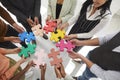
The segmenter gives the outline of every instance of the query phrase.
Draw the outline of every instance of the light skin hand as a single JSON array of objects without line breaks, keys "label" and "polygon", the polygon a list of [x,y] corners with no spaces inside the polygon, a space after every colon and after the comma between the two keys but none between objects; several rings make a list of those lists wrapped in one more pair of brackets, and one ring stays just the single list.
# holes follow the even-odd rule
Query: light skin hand
[{"label": "light skin hand", "polygon": [[67,23],[62,24],[59,28],[60,29],[62,30],[69,26],[69,24]]},{"label": "light skin hand", "polygon": [[49,15],[48,14],[46,21],[47,22],[51,20],[51,16]]},{"label": "light skin hand", "polygon": [[94,63],[87,58],[82,55],[77,53],[73,51],[70,51],[68,52],[70,57],[73,59],[79,58],[80,59],[84,62],[85,62],[88,68],[92,68],[91,67]]},{"label": "light skin hand", "polygon": [[76,59],[79,58],[79,54],[73,51],[68,51],[69,55],[72,59]]},{"label": "light skin hand", "polygon": [[82,42],[81,41],[76,39],[73,39],[69,41],[76,46],[82,46]]},{"label": "light skin hand", "polygon": [[78,37],[77,36],[76,34],[71,34],[69,35],[65,35],[65,37],[63,37],[67,40],[73,39]]}]

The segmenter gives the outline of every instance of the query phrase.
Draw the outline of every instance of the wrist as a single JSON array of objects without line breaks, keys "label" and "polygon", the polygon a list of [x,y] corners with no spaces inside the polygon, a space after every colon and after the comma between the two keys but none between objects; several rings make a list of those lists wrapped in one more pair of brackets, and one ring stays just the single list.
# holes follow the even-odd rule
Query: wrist
[{"label": "wrist", "polygon": [[10,41],[10,37],[4,37],[4,41]]}]

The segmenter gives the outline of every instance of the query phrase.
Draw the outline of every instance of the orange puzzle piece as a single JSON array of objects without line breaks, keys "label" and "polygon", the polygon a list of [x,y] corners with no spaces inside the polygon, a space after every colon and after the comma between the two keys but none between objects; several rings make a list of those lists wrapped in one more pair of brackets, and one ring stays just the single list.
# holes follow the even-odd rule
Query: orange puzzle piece
[{"label": "orange puzzle piece", "polygon": [[51,50],[51,54],[50,52],[48,55],[49,58],[53,58],[53,61],[49,62],[51,63],[51,66],[56,65],[58,68],[63,61],[62,58],[59,58],[56,56],[60,55],[60,51],[55,51],[53,47]]}]

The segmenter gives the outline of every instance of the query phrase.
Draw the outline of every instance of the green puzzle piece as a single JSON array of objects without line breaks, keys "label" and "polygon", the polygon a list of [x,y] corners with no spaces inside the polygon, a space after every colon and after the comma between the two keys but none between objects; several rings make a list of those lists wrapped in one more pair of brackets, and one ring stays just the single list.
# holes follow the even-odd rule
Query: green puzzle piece
[{"label": "green puzzle piece", "polygon": [[18,55],[20,56],[24,56],[25,58],[29,57],[30,54],[34,54],[35,52],[36,45],[34,44],[29,44],[31,43],[27,44],[27,48],[23,47],[22,48]]}]

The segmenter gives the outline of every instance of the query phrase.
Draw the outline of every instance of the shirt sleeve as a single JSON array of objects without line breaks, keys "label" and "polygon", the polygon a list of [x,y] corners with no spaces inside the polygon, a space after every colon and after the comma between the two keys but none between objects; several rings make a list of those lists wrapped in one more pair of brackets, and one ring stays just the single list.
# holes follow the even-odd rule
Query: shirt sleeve
[{"label": "shirt sleeve", "polygon": [[65,16],[60,19],[62,19],[62,23],[64,23],[68,21],[74,14],[74,12],[76,5],[76,0],[71,0],[72,5],[71,6],[70,12]]},{"label": "shirt sleeve", "polygon": [[118,32],[114,32],[114,33],[106,35],[107,36],[102,36],[98,37],[99,43],[99,45],[102,45],[112,39]]},{"label": "shirt sleeve", "polygon": [[99,78],[103,80],[119,80],[120,72],[116,71],[109,70],[105,70],[98,66],[99,65],[94,64],[90,69],[90,71],[94,74]]},{"label": "shirt sleeve", "polygon": [[77,34],[77,38],[89,38],[93,37],[93,35],[101,30],[103,30],[101,29],[108,25],[110,21],[112,16],[110,15],[108,15],[106,16],[101,20],[99,24],[94,27],[96,28],[93,28],[90,32],[86,33],[81,33]]},{"label": "shirt sleeve", "polygon": [[74,16],[73,16],[68,20],[68,24],[71,25],[75,23],[77,21],[80,14],[80,13],[82,6],[83,2],[84,4],[84,0],[76,0],[76,7],[74,11],[75,11]]},{"label": "shirt sleeve", "polygon": [[35,6],[34,4],[35,8],[34,11],[35,9],[35,16],[39,17],[40,15],[41,2],[41,0],[35,0]]},{"label": "shirt sleeve", "polygon": [[51,0],[48,0],[48,8],[47,15],[49,15],[53,17],[52,15],[51,4]]},{"label": "shirt sleeve", "polygon": [[10,4],[8,3],[3,5],[7,8],[8,12],[9,11],[22,21],[26,23],[26,21],[28,17],[26,16],[21,12]]}]

